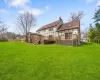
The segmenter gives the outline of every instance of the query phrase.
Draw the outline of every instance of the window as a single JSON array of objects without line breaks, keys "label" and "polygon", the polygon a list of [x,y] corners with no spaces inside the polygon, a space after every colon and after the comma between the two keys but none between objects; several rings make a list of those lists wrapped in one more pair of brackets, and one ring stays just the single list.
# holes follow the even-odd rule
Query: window
[{"label": "window", "polygon": [[53,40],[53,35],[49,35],[49,40]]},{"label": "window", "polygon": [[53,31],[53,28],[49,28],[49,31]]},{"label": "window", "polygon": [[46,30],[47,29],[42,30],[45,32]]},{"label": "window", "polygon": [[67,25],[70,26],[71,26],[71,24]]},{"label": "window", "polygon": [[70,33],[72,32],[68,33],[68,38],[71,39],[72,39],[72,33]]},{"label": "window", "polygon": [[69,33],[65,33],[65,39],[72,39],[72,33],[71,32]]},{"label": "window", "polygon": [[68,33],[65,33],[65,39],[68,39]]},{"label": "window", "polygon": [[39,33],[41,32],[36,32]]},{"label": "window", "polygon": [[54,36],[53,35],[49,35],[50,38]]}]

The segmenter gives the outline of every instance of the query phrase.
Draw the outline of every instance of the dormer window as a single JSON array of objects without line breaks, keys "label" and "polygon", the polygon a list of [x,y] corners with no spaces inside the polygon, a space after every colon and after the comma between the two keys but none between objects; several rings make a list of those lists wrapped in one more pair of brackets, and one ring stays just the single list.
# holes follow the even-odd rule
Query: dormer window
[{"label": "dormer window", "polygon": [[46,30],[47,29],[42,30],[45,32]]},{"label": "dormer window", "polygon": [[38,33],[40,33],[39,31]]},{"label": "dormer window", "polygon": [[70,26],[71,26],[71,24],[67,25]]},{"label": "dormer window", "polygon": [[53,31],[53,28],[49,28],[49,31]]}]

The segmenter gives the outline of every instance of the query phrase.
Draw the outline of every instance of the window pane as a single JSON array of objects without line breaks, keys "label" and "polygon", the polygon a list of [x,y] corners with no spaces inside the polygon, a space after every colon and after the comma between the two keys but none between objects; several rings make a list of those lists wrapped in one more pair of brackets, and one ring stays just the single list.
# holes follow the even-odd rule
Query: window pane
[{"label": "window pane", "polygon": [[70,38],[68,39],[72,39],[72,33],[69,33],[68,37]]},{"label": "window pane", "polygon": [[65,39],[68,39],[68,33],[65,33]]},{"label": "window pane", "polygon": [[65,33],[65,39],[72,39],[72,33]]},{"label": "window pane", "polygon": [[53,28],[49,28],[49,31],[53,31]]}]

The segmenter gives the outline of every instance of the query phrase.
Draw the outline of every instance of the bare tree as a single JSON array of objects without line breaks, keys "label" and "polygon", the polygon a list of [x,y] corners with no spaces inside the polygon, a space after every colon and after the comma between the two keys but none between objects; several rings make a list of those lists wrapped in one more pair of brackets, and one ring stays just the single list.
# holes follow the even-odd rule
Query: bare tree
[{"label": "bare tree", "polygon": [[2,40],[3,42],[6,38],[7,40],[7,35],[6,35],[8,27],[4,24],[4,22],[0,20],[0,42]]},{"label": "bare tree", "polygon": [[83,11],[80,11],[77,13],[72,12],[74,13],[70,13],[70,16],[69,21],[81,20],[84,16],[85,15]]},{"label": "bare tree", "polygon": [[36,25],[36,19],[33,14],[28,12],[24,12],[24,13],[19,15],[16,22],[17,28],[24,36],[25,34],[25,39],[26,43],[28,39],[27,37],[27,33],[31,31],[30,30]]}]

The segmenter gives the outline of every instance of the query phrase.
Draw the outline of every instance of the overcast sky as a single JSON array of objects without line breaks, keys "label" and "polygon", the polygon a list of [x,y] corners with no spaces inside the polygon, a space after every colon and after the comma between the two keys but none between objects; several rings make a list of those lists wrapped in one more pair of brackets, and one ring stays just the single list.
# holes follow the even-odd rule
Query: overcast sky
[{"label": "overcast sky", "polygon": [[44,25],[54,21],[58,20],[60,16],[61,16],[65,23],[66,21],[67,23],[70,13],[73,12],[84,11],[85,15],[81,23],[82,23],[81,28],[82,30],[86,28],[88,28],[89,24],[93,22],[92,18],[94,14],[95,11],[100,4],[100,0],[0,0],[0,19],[1,19],[6,23],[9,25],[10,25],[9,30],[9,31],[16,32],[17,32],[15,23],[16,21],[16,17],[20,14],[21,14],[25,11],[32,12],[32,14],[36,16],[37,20],[37,25],[30,31],[33,32],[34,32],[39,28]]}]

